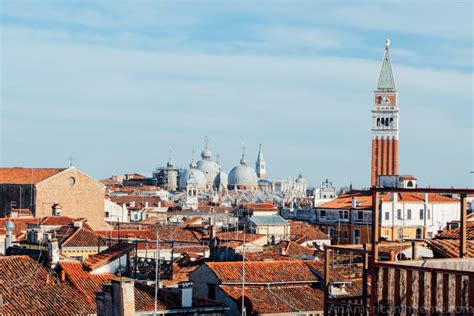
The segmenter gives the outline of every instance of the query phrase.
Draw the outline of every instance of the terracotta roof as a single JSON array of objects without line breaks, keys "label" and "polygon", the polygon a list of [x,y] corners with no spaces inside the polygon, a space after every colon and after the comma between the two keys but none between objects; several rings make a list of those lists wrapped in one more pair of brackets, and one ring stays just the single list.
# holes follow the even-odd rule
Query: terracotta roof
[{"label": "terracotta roof", "polygon": [[157,207],[160,202],[162,206],[165,206],[165,204],[159,196],[143,195],[113,195],[109,196],[110,200],[115,203],[121,205],[125,204],[129,207],[130,203],[134,203],[136,208],[140,209],[145,207],[146,203],[148,203],[148,207]]},{"label": "terracotta roof", "polygon": [[11,211],[12,217],[15,216],[18,218],[27,217],[32,218],[33,216],[33,212],[32,214],[31,210],[23,208],[22,209],[18,208],[13,208]]},{"label": "terracotta roof", "polygon": [[59,265],[62,271],[64,271],[68,281],[78,290],[84,295],[87,301],[95,306],[96,292],[101,291],[102,285],[110,283],[110,280],[116,276],[110,273],[92,274],[85,270],[81,262],[77,261],[60,261]]},{"label": "terracotta roof", "polygon": [[0,184],[36,184],[48,178],[65,170],[64,168],[24,168],[17,167],[13,168],[0,168]]},{"label": "terracotta roof", "polygon": [[[257,315],[265,314],[290,313],[303,313],[313,311],[323,312],[324,306],[324,292],[320,289],[316,289],[309,286],[260,287],[249,287],[245,286],[245,296],[251,303],[251,311],[247,311],[248,314]],[[222,290],[237,303],[241,302],[242,291],[242,287],[221,286]],[[246,307],[249,308],[248,304]]]},{"label": "terracotta roof", "polygon": [[[245,262],[245,282],[248,284],[279,283],[277,284],[299,282],[317,282],[318,278],[312,271],[311,265],[302,260],[295,260],[293,261],[263,261]],[[222,284],[233,284],[242,282],[242,262],[208,262],[206,264],[213,272]]]},{"label": "terracotta roof", "polygon": [[270,201],[266,201],[268,202],[259,203],[251,202],[242,203],[240,206],[245,208],[258,209],[273,209],[275,208],[274,204]]},{"label": "terracotta roof", "polygon": [[[160,240],[165,241],[173,241],[195,243],[200,243],[201,236],[193,231],[186,229],[182,226],[168,226],[160,225]],[[155,225],[151,225],[144,229],[126,228],[120,228],[120,237],[126,239],[124,238],[135,239],[141,239],[156,240],[157,235]],[[117,229],[113,230],[107,230],[95,231],[99,234],[105,237],[118,238],[119,234]]]},{"label": "terracotta roof", "polygon": [[[155,288],[146,284],[135,282],[135,310],[138,312],[149,312],[154,310],[154,298]],[[158,310],[181,309],[180,305],[181,303],[179,293],[175,292],[170,289],[163,288],[158,290],[158,295],[157,306]],[[223,304],[217,301],[193,297],[193,307],[223,307]]]},{"label": "terracotta roof", "polygon": [[[261,234],[244,233],[243,231],[229,231],[227,232],[220,232],[216,234],[216,236],[221,242],[230,241],[236,241],[247,242],[252,243],[259,240],[268,238],[265,235]],[[245,234],[245,238],[244,240],[244,236]]]},{"label": "terracotta roof", "polygon": [[65,216],[48,216],[41,218],[41,219],[39,223],[40,225],[51,226],[61,226],[73,223],[79,221],[85,221],[85,219],[81,218],[73,218]]},{"label": "terracotta roof", "polygon": [[115,260],[134,249],[134,245],[125,242],[121,242],[116,244],[97,254],[89,256],[83,263],[83,264],[86,269],[91,271],[103,266]]},{"label": "terracotta roof", "polygon": [[[455,229],[444,231],[439,233],[434,237],[437,239],[460,239],[460,228],[453,228]],[[474,222],[465,222],[467,223],[466,227],[467,239],[472,240],[474,240]]]},{"label": "terracotta roof", "polygon": [[[92,274],[84,269],[82,264],[78,261],[60,261],[60,267],[66,274],[67,280],[85,297],[86,301],[93,305],[94,310],[96,306],[95,302],[96,296],[96,292],[101,292],[103,284],[110,284],[112,279],[117,277],[115,275],[108,273],[96,274]],[[135,298],[135,310],[138,312],[150,311],[154,310],[154,287],[136,282],[134,290]],[[166,289],[160,289],[158,295],[157,306],[159,310],[168,310],[180,307],[180,299],[178,294]],[[214,301],[198,299],[193,299],[193,303],[194,307],[199,306],[215,306],[222,305]]]},{"label": "terracotta roof", "polygon": [[298,244],[294,242],[283,241],[276,245],[267,247],[262,251],[251,252],[247,252],[245,257],[246,261],[257,261],[280,260],[300,260],[309,257],[315,256],[316,250]]},{"label": "terracotta roof", "polygon": [[[372,197],[370,191],[351,191],[340,196],[326,203],[316,206],[317,209],[352,209],[352,198],[356,197],[357,205],[356,209],[362,209],[367,210],[372,208]],[[424,203],[424,194],[412,193],[407,193],[395,193],[399,203],[409,202],[414,203]],[[454,203],[459,201],[459,200],[437,194],[429,194],[428,199],[429,203]],[[388,202],[392,201],[392,193],[391,193],[381,195],[384,202]]]},{"label": "terracotta roof", "polygon": [[82,227],[75,227],[74,224],[69,224],[62,227],[56,231],[56,237],[61,248],[70,247],[98,247],[100,241],[100,246],[105,246],[106,244],[104,240],[98,238],[102,237],[94,232],[87,224]]},{"label": "terracotta roof", "polygon": [[41,220],[38,218],[9,218],[11,219],[5,218],[0,218],[0,229],[4,229],[5,222],[9,220],[11,220],[14,224],[14,235],[18,235],[18,234],[26,232],[29,224],[36,224]]},{"label": "terracotta roof", "polygon": [[76,289],[64,283],[61,283],[56,275],[39,264],[28,256],[0,256],[0,294],[3,300],[0,310],[0,315],[87,315],[94,314],[96,308],[91,304],[84,300],[78,299],[81,295]]},{"label": "terracotta roof", "polygon": [[[450,258],[459,258],[460,246],[460,239],[433,239],[427,241],[428,245],[433,249],[433,251],[437,252],[443,256]],[[467,240],[466,250],[468,258],[474,258],[474,240]]]},{"label": "terracotta roof", "polygon": [[328,240],[331,238],[318,227],[305,222],[299,221],[288,221],[290,224],[290,229],[292,240],[298,243],[303,243],[307,241],[316,240]]}]

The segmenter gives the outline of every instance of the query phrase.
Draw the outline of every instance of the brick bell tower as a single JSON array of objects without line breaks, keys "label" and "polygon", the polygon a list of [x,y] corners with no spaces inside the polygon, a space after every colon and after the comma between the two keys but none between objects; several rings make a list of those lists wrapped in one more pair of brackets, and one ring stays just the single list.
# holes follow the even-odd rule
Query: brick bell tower
[{"label": "brick bell tower", "polygon": [[372,110],[372,144],[371,167],[371,186],[377,185],[377,176],[384,175],[398,175],[398,152],[399,130],[399,119],[398,96],[393,75],[389,51],[390,41],[391,40],[387,39],[379,77],[375,91],[374,106]]}]

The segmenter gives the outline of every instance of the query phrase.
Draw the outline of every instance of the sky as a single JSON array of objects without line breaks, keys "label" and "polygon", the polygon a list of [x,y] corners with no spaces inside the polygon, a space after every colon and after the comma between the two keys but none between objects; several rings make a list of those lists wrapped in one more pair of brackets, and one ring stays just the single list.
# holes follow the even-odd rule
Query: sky
[{"label": "sky", "polygon": [[247,162],[253,166],[262,143],[269,178],[294,178],[300,173],[314,186],[328,178],[338,187],[349,185],[366,188],[370,183],[371,112],[373,97],[387,36],[391,41],[391,58],[399,96],[400,118],[399,173],[416,175],[420,186],[472,187],[474,179],[473,98],[473,2],[466,1],[336,1],[281,1],[0,1],[0,116],[0,166],[47,167],[67,167],[71,156],[76,167],[99,179],[130,172],[149,174],[158,166],[165,164],[170,154],[175,165],[188,167],[195,149],[197,159],[204,146],[205,135],[209,138],[209,147],[226,172],[239,163],[244,142]]}]

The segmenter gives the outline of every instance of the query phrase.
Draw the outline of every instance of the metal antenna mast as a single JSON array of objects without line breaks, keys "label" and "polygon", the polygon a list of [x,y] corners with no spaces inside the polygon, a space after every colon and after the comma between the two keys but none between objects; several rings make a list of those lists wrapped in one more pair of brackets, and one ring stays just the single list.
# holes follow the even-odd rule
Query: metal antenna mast
[{"label": "metal antenna mast", "polygon": [[159,225],[157,222],[156,238],[156,242],[155,263],[155,283],[154,304],[154,315],[156,316],[157,314],[157,305],[158,293],[160,274],[160,266],[159,262],[160,256],[160,238]]}]

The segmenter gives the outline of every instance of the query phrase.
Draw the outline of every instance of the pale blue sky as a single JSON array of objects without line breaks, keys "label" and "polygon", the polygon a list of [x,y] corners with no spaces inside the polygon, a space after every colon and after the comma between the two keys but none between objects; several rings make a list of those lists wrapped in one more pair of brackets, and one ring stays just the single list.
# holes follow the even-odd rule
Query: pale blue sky
[{"label": "pale blue sky", "polygon": [[391,54],[399,95],[401,114],[400,150],[400,173],[417,175],[421,185],[442,186],[472,186],[473,154],[473,1],[365,1],[297,1],[180,1],[161,2],[157,1],[1,1],[1,137],[0,166],[67,167],[69,155],[74,155],[76,166],[97,178],[128,172],[149,172],[167,160],[170,145],[175,165],[188,166],[192,150],[202,151],[204,135],[209,137],[211,152],[219,154],[224,170],[228,171],[239,162],[242,142],[247,146],[247,162],[254,164],[259,143],[263,143],[269,177],[295,177],[300,171],[314,185],[329,177],[338,187],[351,182],[357,186],[367,186],[370,179],[370,122],[373,94],[387,36],[392,39]]}]

